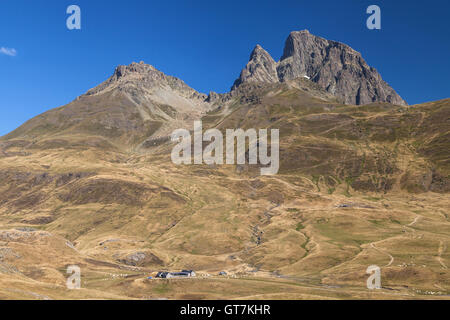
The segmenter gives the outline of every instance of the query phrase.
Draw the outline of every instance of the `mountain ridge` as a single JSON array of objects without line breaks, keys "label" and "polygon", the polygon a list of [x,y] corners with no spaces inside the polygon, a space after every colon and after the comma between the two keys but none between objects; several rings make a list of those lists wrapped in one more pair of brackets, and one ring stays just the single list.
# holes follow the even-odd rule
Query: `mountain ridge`
[{"label": "mountain ridge", "polygon": [[[360,53],[344,43],[313,35],[307,30],[291,31],[285,42],[283,53],[279,61],[275,61],[272,57],[261,45],[257,44],[250,54],[249,61],[233,84],[229,92],[223,93],[218,93],[211,91],[207,94],[199,92],[188,85],[179,78],[165,74],[151,65],[146,64],[142,61],[138,63],[134,62],[128,65],[120,65],[116,67],[112,76],[97,86],[88,90],[83,96],[95,95],[115,88],[127,91],[131,82],[136,86],[141,87],[158,86],[162,83],[181,93],[183,97],[201,102],[228,101],[238,87],[245,83],[278,83],[301,78],[306,78],[318,84],[346,104],[360,105],[375,102],[387,102],[403,106],[408,105],[381,77],[374,67],[368,66]],[[334,57],[329,55],[332,50],[337,51]],[[337,69],[330,66],[340,65]],[[314,60],[320,56],[319,62]],[[311,60],[308,55],[313,57]]]}]

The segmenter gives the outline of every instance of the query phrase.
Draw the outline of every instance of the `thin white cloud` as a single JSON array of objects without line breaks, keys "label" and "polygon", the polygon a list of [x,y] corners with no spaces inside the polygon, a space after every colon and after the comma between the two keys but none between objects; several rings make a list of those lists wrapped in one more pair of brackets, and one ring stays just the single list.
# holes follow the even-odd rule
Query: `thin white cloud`
[{"label": "thin white cloud", "polygon": [[16,49],[12,48],[1,47],[0,49],[0,53],[5,55],[12,56],[16,56],[17,54],[17,53]]}]

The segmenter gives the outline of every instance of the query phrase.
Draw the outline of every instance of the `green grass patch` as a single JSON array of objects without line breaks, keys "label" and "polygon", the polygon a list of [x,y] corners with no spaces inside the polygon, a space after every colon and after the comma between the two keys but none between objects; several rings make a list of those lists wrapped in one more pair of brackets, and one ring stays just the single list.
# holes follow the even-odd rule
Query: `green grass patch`
[{"label": "green grass patch", "polygon": [[296,231],[299,231],[305,228],[305,227],[300,221],[296,226]]}]

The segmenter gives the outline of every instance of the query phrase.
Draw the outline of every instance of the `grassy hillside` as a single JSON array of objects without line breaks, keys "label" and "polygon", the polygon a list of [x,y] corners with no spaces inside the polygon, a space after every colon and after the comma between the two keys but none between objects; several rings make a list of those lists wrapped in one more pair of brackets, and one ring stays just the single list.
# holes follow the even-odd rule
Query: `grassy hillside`
[{"label": "grassy hillside", "polygon": [[[343,105],[308,81],[263,86],[243,86],[223,103],[217,103],[202,115],[205,128],[274,128],[280,130],[280,172],[274,176],[259,176],[258,165],[174,165],[170,160],[171,144],[164,135],[154,135],[156,128],[170,120],[143,119],[135,106],[119,99],[94,101],[86,98],[39,116],[0,140],[0,298],[186,298],[300,299],[305,298],[446,298],[450,291],[450,262],[449,161],[450,99],[407,107],[379,103],[361,106]],[[195,269],[202,278],[185,280],[147,280],[147,276],[161,270],[187,269]],[[365,270],[373,263],[381,267],[383,289],[375,292],[367,290]],[[80,265],[82,272],[82,291],[72,291],[65,288],[67,265]],[[160,106],[165,115],[175,111],[169,106]],[[227,271],[228,277],[215,276],[222,270]]]}]

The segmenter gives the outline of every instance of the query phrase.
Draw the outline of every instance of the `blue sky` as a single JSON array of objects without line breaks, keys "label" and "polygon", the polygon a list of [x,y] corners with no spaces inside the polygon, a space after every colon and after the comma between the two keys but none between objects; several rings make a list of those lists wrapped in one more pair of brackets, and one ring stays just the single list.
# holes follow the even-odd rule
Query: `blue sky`
[{"label": "blue sky", "polygon": [[[346,43],[362,53],[367,62],[378,70],[382,76],[408,103],[413,104],[450,97],[450,27],[448,21],[450,1],[444,0],[413,1],[403,0],[388,1],[376,0],[269,1],[261,0],[197,1],[105,0],[1,0],[0,6],[0,135],[6,134],[30,118],[47,110],[66,104],[109,77],[117,65],[143,61],[170,75],[179,77],[196,90],[207,93],[211,91],[227,92],[248,60],[251,51],[256,44],[261,44],[277,61],[281,56],[285,41],[290,31],[306,29],[316,35]],[[366,9],[371,3],[381,7],[382,30],[367,30],[366,25]],[[82,29],[69,31],[66,27],[66,9],[72,3],[81,7]]]}]

